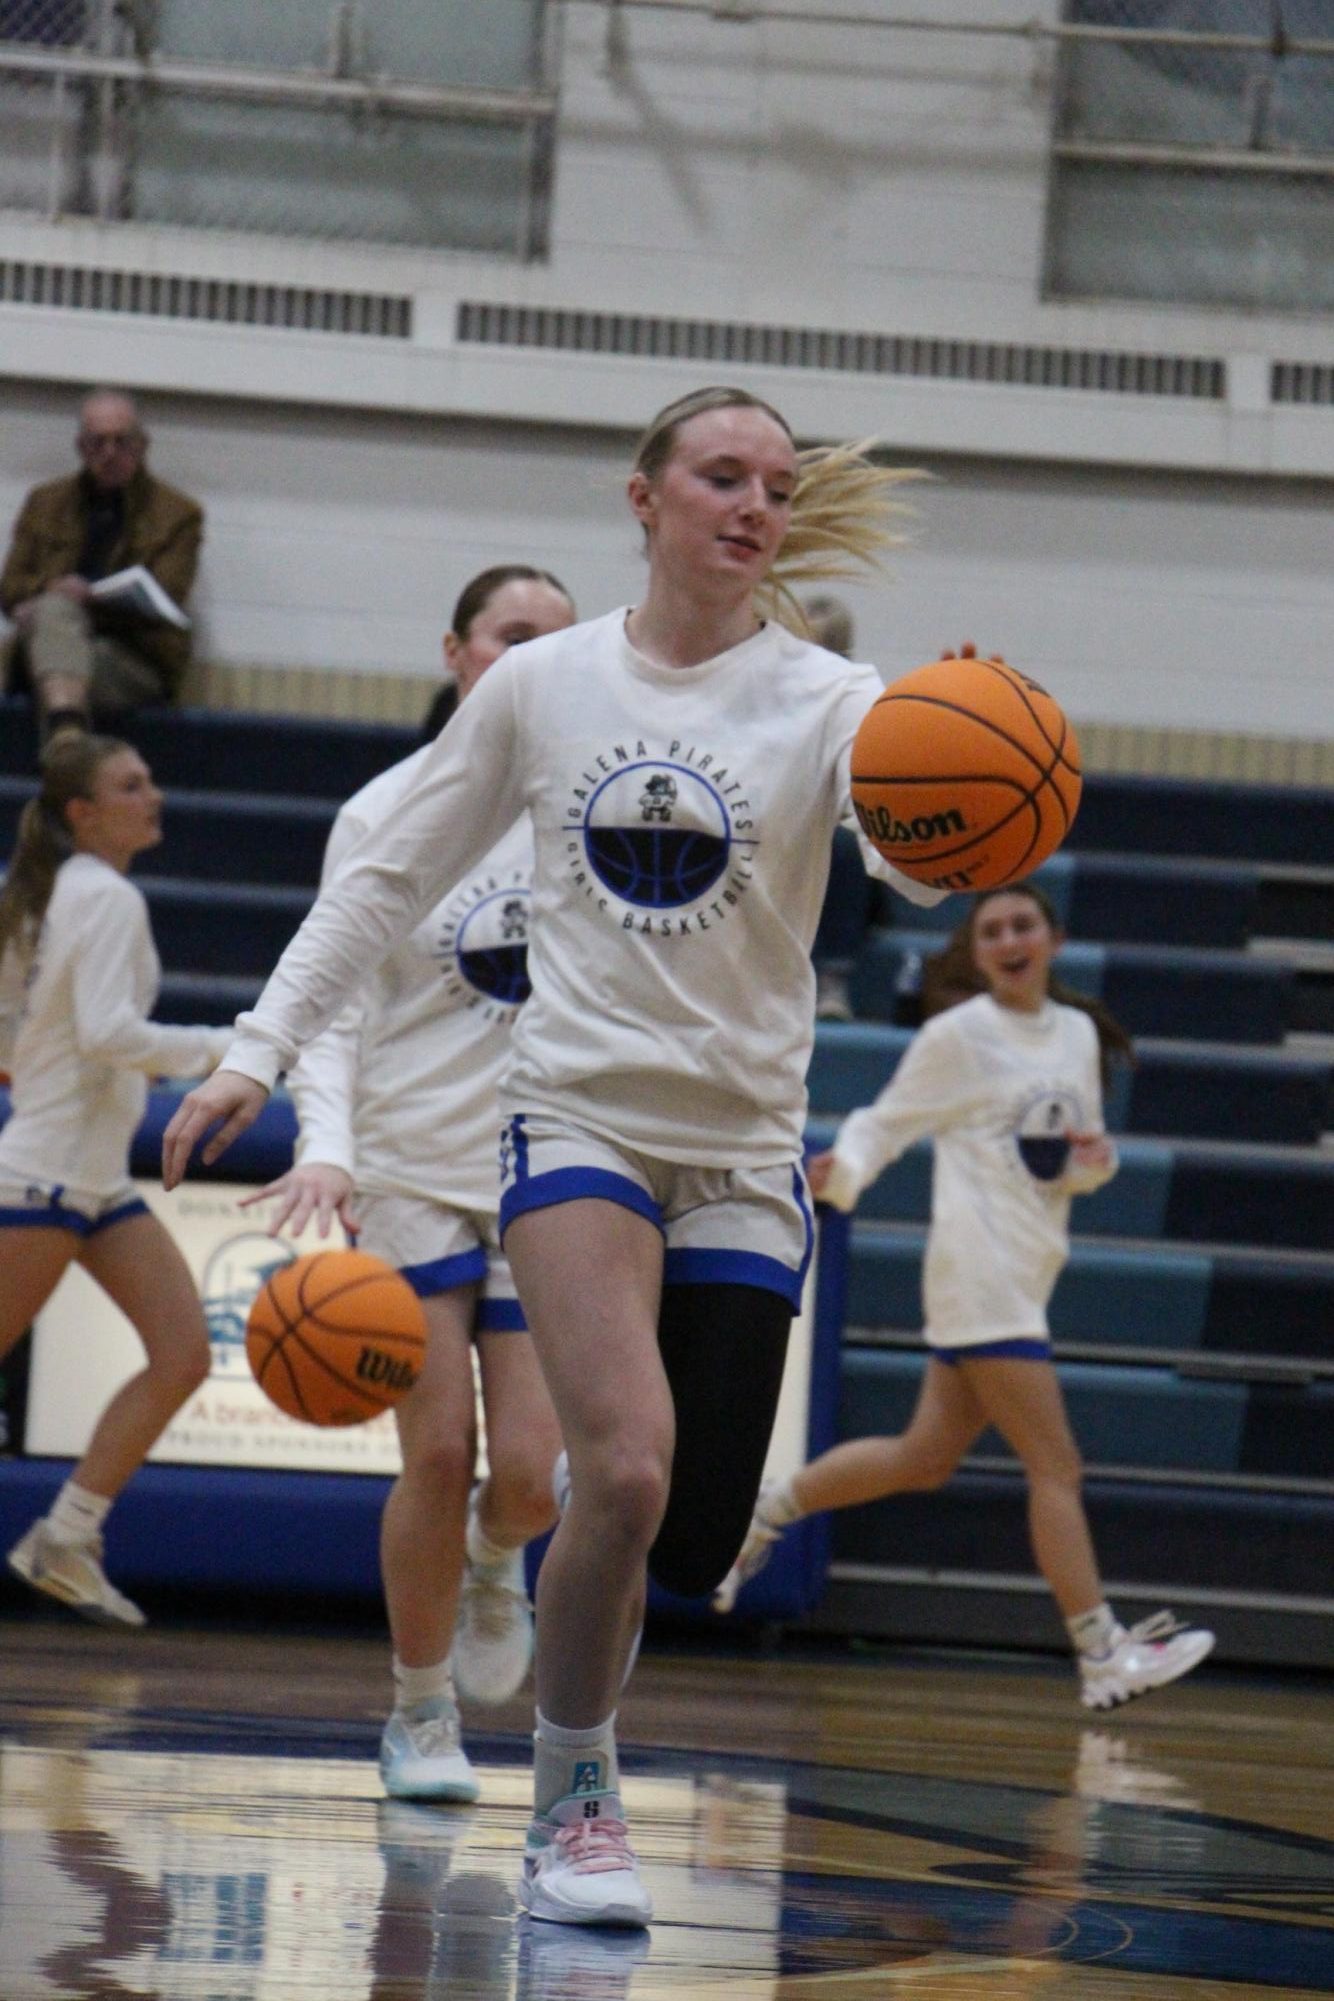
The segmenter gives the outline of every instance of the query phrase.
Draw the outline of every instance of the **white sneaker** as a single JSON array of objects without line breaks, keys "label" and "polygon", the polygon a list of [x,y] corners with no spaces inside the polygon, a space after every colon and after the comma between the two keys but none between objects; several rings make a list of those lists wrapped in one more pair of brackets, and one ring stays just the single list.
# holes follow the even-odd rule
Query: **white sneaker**
[{"label": "white sneaker", "polygon": [[565,1924],[643,1928],[652,1918],[652,1900],[639,1878],[637,1861],[629,1843],[620,1797],[611,1791],[568,1795],[557,1801],[546,1815],[535,1815],[529,1827],[518,1902],[535,1918]]},{"label": "white sneaker", "polygon": [[480,1565],[467,1561],[450,1661],[457,1690],[465,1698],[482,1703],[502,1703],[514,1695],[525,1679],[533,1653],[534,1619],[526,1588],[523,1550],[518,1548],[497,1565]]},{"label": "white sneaker", "polygon": [[1080,1655],[1081,1701],[1087,1709],[1108,1709],[1182,1677],[1202,1662],[1214,1648],[1215,1636],[1205,1629],[1190,1628],[1164,1610],[1123,1631],[1107,1655],[1096,1657]]},{"label": "white sneaker", "polygon": [[778,1483],[770,1482],[761,1487],[750,1526],[740,1552],[731,1569],[713,1593],[711,1602],[714,1610],[721,1613],[730,1612],[743,1585],[765,1567],[776,1543],[791,1524],[772,1519],[768,1509]]},{"label": "white sneaker", "polygon": [[102,1567],[103,1546],[100,1535],[74,1544],[55,1538],[45,1517],[34,1523],[8,1554],[8,1567],[31,1587],[63,1603],[94,1622],[140,1629],[148,1623],[142,1610],[110,1583]]},{"label": "white sneaker", "polygon": [[393,1710],[382,1735],[379,1757],[381,1775],[386,1793],[396,1799],[425,1799],[476,1802],[481,1784],[461,1745],[458,1707],[446,1698]]}]

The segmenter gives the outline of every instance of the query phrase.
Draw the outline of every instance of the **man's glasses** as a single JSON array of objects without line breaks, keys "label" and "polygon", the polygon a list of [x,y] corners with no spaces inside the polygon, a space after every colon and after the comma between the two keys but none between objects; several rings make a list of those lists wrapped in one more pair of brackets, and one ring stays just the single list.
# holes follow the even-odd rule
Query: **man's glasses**
[{"label": "man's glasses", "polygon": [[136,431],[102,434],[80,434],[78,442],[82,450],[90,453],[137,448],[142,442],[142,434]]}]

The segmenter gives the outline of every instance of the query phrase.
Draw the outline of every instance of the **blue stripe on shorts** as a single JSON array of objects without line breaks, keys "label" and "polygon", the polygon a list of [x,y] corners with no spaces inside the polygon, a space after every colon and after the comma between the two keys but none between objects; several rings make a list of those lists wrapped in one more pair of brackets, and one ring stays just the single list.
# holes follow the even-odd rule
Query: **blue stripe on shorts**
[{"label": "blue stripe on shorts", "polygon": [[760,1253],[705,1247],[669,1247],[665,1253],[664,1282],[675,1284],[731,1283],[748,1285],[779,1294],[797,1311],[800,1307],[805,1268],[795,1272],[778,1260]]},{"label": "blue stripe on shorts", "polygon": [[487,1273],[487,1259],[485,1251],[481,1246],[399,1270],[418,1297],[425,1298],[432,1297],[468,1284],[483,1281]]},{"label": "blue stripe on shorts", "polygon": [[89,1222],[87,1234],[95,1234],[131,1217],[151,1213],[146,1202],[142,1198],[134,1197]]},{"label": "blue stripe on shorts", "polygon": [[501,1194],[499,1228],[502,1239],[509,1225],[522,1214],[580,1199],[604,1199],[641,1215],[662,1230],[661,1213],[657,1203],[638,1183],[611,1170],[587,1167],[568,1167],[529,1177],[516,1156],[516,1180]]},{"label": "blue stripe on shorts", "polygon": [[1042,1361],[1051,1360],[1051,1341],[1038,1338],[1016,1337],[952,1348],[931,1346],[929,1352],[935,1358],[952,1366],[961,1362],[982,1359],[1016,1359]]},{"label": "blue stripe on shorts", "polygon": [[80,1212],[63,1206],[56,1200],[42,1206],[0,1208],[0,1228],[55,1228],[67,1231],[86,1238],[95,1226],[93,1220]]},{"label": "blue stripe on shorts", "polygon": [[475,1333],[501,1332],[527,1332],[527,1325],[521,1304],[517,1298],[484,1298],[479,1305],[475,1321]]}]

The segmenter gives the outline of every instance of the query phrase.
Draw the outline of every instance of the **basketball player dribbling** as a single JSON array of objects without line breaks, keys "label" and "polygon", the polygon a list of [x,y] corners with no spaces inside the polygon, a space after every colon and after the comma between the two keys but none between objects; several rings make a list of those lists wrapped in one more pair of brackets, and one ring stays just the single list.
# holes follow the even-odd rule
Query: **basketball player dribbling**
[{"label": "basketball player dribbling", "polygon": [[26,1584],[97,1622],[137,1628],[145,1623],[142,1610],[112,1584],[103,1569],[103,1526],[112,1505],[173,1416],[210,1373],[209,1335],[192,1275],[170,1234],[137,1194],[129,1174],[129,1146],[144,1111],[149,1076],[199,1076],[211,1070],[230,1039],[223,1028],[163,1025],[147,1019],[156,999],[160,972],[143,895],[126,877],[134,858],[160,842],[162,797],[137,750],[117,739],[69,729],[55,734],[43,754],[39,794],[25,806],[0,899],[0,1064],[13,1070],[12,1114],[0,1135],[0,1358],[7,1354],[54,1291],[67,1266],[77,1262],[127,1316],[144,1346],[147,1361],[114,1395],[52,1507],[9,1552],[8,1565]]},{"label": "basketball player dribbling", "polygon": [[[325,1232],[336,1214],[367,1250],[399,1269],[421,1300],[428,1327],[428,1351],[419,1381],[395,1410],[403,1463],[381,1520],[381,1568],[393,1646],[394,1707],[382,1736],[379,1767],[387,1794],[408,1799],[476,1800],[479,1782],[461,1742],[456,1692],[481,1702],[503,1702],[520,1687],[532,1653],[532,1618],[523,1572],[523,1546],[556,1518],[550,1477],[560,1435],[497,1236],[496,1086],[508,1053],[511,1025],[528,991],[526,952],[532,867],[532,827],[524,815],[466,878],[455,884],[378,969],[333,1025],[306,1047],[288,1079],[301,1124],[295,1167],[248,1201],[280,1198],[270,1228],[300,1230],[313,1214]],[[509,647],[573,624],[573,603],[556,578],[525,565],[501,565],[474,576],[460,596],[444,646],[461,704]],[[428,754],[425,747],[374,779],[341,807],[325,853],[324,882],[411,787]],[[487,1435],[488,1477],[469,1500],[476,1449],[472,1349],[476,1343]]]},{"label": "basketball player dribbling", "polygon": [[[784,418],[746,391],[708,388],[663,410],[641,440],[627,494],[646,539],[648,582],[639,605],[510,651],[427,752],[414,787],[350,858],[303,925],[229,1052],[226,1070],[184,1102],[164,1142],[164,1177],[174,1185],[200,1139],[210,1161],[255,1117],[275,1076],[448,884],[459,879],[526,808],[536,833],[530,998],[518,1018],[503,1088],[501,1233],[568,1450],[573,1491],[540,1573],[537,1604],[535,1794],[518,1899],[534,1917],[569,1924],[644,1926],[652,1915],[619,1800],[614,1709],[651,1574],[670,1590],[697,1596],[715,1588],[740,1550],[759,1483],[814,1229],[801,1156],[815,989],[810,957],[835,825],[853,824],[848,757],[857,726],[883,687],[878,672],[821,650],[783,627],[784,585],[854,573],[888,543],[894,475],[849,448],[799,454]],[[917,903],[939,900],[866,849],[867,866]]]}]

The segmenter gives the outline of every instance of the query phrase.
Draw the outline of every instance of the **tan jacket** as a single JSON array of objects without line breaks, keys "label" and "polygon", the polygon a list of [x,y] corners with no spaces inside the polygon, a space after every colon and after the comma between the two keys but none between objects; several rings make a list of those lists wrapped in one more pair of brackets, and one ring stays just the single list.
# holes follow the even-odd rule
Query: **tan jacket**
[{"label": "tan jacket", "polygon": [[[86,524],[87,476],[79,472],[32,488],[19,513],[0,581],[0,607],[6,614],[75,569],[83,546]],[[203,510],[197,502],[140,468],[126,487],[125,533],[111,554],[110,571],[142,563],[177,603],[183,605],[194,580],[203,530]],[[89,606],[96,630],[131,646],[160,672],[168,696],[176,691],[188,660],[190,635],[164,624]]]}]

